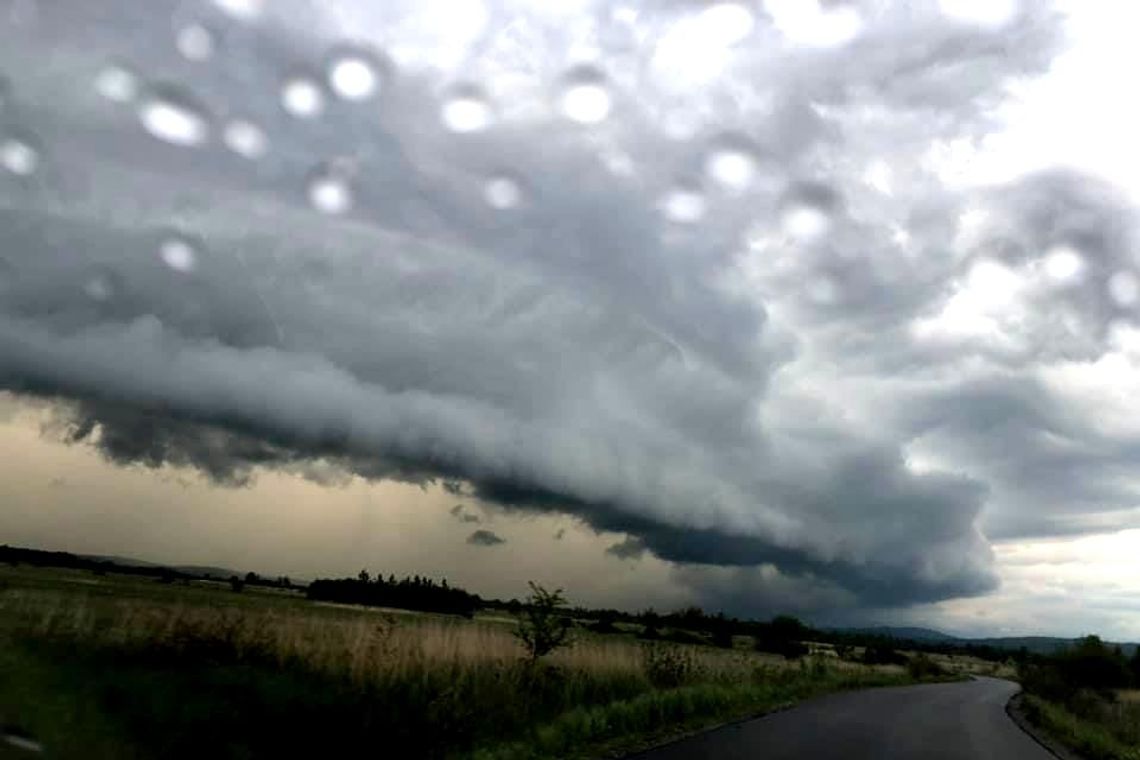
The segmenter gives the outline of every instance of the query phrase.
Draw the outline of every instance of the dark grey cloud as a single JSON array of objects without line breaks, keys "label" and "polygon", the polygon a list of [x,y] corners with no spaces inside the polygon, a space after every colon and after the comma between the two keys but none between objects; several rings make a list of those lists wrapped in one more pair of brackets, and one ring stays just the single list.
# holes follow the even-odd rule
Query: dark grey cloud
[{"label": "dark grey cloud", "polygon": [[507,541],[492,531],[484,529],[480,529],[471,533],[466,540],[468,544],[480,546],[493,546],[505,543]]},{"label": "dark grey cloud", "polygon": [[479,515],[466,510],[462,504],[456,504],[448,511],[452,516],[459,521],[465,523],[478,523],[482,520]]},{"label": "dark grey cloud", "polygon": [[[1136,433],[1084,423],[1054,372],[1063,362],[1105,357],[1114,325],[1134,323],[1133,307],[1105,296],[1133,268],[1134,210],[1118,193],[1083,176],[1056,172],[981,191],[947,182],[937,156],[995,129],[995,109],[1015,82],[1045,72],[1064,39],[1049,3],[1022,3],[1006,25],[974,25],[943,17],[937,3],[851,3],[863,24],[854,40],[829,47],[797,45],[786,21],[757,11],[751,36],[736,46],[701,21],[701,5],[635,6],[636,20],[589,1],[573,13],[493,3],[447,33],[422,21],[423,3],[339,3],[336,10],[285,0],[250,21],[215,14],[225,66],[178,62],[169,38],[170,8],[116,2],[98,11],[43,9],[36,34],[0,28],[0,71],[12,78],[11,128],[34,134],[41,161],[32,176],[1,175],[0,389],[61,400],[60,437],[93,445],[118,465],[195,467],[221,484],[243,486],[262,468],[285,469],[334,486],[353,476],[442,483],[447,492],[508,510],[568,514],[674,564],[699,594],[737,606],[793,599],[885,608],[988,592],[996,586],[990,539],[1126,525]],[[384,81],[373,101],[338,99],[320,67],[361,30],[384,30]],[[610,99],[609,119],[587,127],[559,112],[567,61],[585,38],[596,41]],[[175,85],[201,104],[202,145],[174,146],[148,136],[135,111]],[[477,85],[488,98],[485,130],[454,133],[440,117],[457,83]],[[125,105],[98,96],[90,77],[113,58],[141,73],[139,102]],[[314,119],[289,117],[279,100],[286,79],[312,69],[326,105]],[[309,181],[330,169],[343,172],[352,203],[337,217],[311,207]],[[252,162],[224,149],[225,124],[236,117],[256,121],[267,135],[266,155]],[[1057,250],[1074,252],[1084,264],[1073,282],[1051,281]],[[171,266],[161,255],[173,235],[193,250],[189,266]],[[996,299],[984,280],[995,273],[1017,286]],[[55,40],[51,66],[40,66],[43,38]]]},{"label": "dark grey cloud", "polygon": [[641,539],[631,536],[622,541],[609,546],[605,551],[607,554],[623,560],[639,560],[646,553],[647,549],[645,544]]}]

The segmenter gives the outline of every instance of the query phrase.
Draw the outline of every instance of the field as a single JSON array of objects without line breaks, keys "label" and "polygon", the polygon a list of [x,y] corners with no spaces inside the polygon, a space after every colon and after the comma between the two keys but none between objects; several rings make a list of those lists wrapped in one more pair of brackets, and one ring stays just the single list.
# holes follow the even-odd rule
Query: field
[{"label": "field", "polygon": [[[237,594],[226,584],[198,581],[185,584],[79,571],[4,567],[0,575],[0,720],[13,745],[42,746],[50,756],[90,758],[320,756],[365,750],[381,756],[510,758],[610,756],[709,724],[773,708],[828,691],[911,681],[906,668],[845,663],[825,651],[795,663],[753,652],[742,641],[733,649],[638,642],[631,636],[576,631],[575,644],[532,665],[511,633],[511,620],[500,613],[467,619],[309,602],[295,592],[250,587]],[[950,667],[965,671],[977,665],[960,659]]]}]

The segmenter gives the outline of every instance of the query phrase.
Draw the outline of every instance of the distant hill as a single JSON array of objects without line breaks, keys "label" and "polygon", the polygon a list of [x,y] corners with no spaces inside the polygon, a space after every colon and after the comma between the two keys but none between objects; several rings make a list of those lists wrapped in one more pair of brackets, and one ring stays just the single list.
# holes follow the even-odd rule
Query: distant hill
[{"label": "distant hill", "polygon": [[228,568],[209,566],[187,565],[172,566],[174,570],[192,575],[222,579],[228,579],[232,576],[237,576],[242,577],[246,574]]},{"label": "distant hill", "polygon": [[[1031,653],[1040,654],[1050,654],[1074,644],[1077,639],[1061,637],[1038,636],[982,637],[975,638],[954,636],[934,629],[919,627],[893,626],[873,626],[867,627],[838,629],[839,632],[888,637],[900,641],[909,641],[935,644],[939,643],[956,644],[964,646],[986,646],[1004,650],[1014,651],[1024,648]],[[1112,646],[1119,645],[1126,656],[1131,656],[1139,645],[1132,643],[1105,642]]]},{"label": "distant hill", "polygon": [[157,569],[166,568],[189,575],[226,579],[236,575],[240,577],[246,574],[229,568],[210,566],[188,565],[165,565],[129,557],[109,555],[76,555],[82,558],[98,562],[110,562],[123,567],[153,568]]},{"label": "distant hill", "polygon": [[80,554],[75,556],[79,558],[96,562],[109,562],[119,566],[132,567],[167,567],[161,564],[132,558],[112,555],[100,555]]},{"label": "distant hill", "polygon": [[868,627],[837,629],[845,633],[854,633],[886,637],[895,639],[922,642],[955,642],[964,641],[964,639],[933,629],[921,627],[874,626]]}]

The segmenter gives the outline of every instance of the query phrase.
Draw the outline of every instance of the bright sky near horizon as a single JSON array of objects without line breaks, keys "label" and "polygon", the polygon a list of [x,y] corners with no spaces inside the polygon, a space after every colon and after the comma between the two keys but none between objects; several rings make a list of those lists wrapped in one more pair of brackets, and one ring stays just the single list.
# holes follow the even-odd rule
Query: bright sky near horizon
[{"label": "bright sky near horizon", "polygon": [[309,576],[359,570],[440,575],[485,594],[514,596],[532,576],[568,588],[576,601],[623,606],[699,604],[740,614],[796,613],[818,622],[924,624],[966,634],[1081,633],[1140,640],[1140,215],[1140,112],[1129,97],[1140,9],[1110,1],[888,0],[646,3],[412,0],[387,3],[226,0],[83,5],[0,1],[0,542]]}]

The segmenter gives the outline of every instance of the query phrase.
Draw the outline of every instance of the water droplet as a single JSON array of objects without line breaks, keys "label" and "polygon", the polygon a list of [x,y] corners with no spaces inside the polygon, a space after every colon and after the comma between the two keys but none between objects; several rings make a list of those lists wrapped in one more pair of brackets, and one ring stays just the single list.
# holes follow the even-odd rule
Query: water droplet
[{"label": "water droplet", "polygon": [[188,147],[197,146],[205,142],[209,135],[209,124],[202,108],[194,104],[185,96],[169,93],[153,95],[143,103],[139,112],[140,119],[144,127],[155,137],[171,144]]},{"label": "water droplet", "polygon": [[305,78],[295,78],[286,82],[281,92],[281,102],[286,111],[295,117],[308,119],[317,117],[323,112],[325,104],[324,95],[319,85],[311,79]]},{"label": "water droplet", "polygon": [[357,53],[346,53],[334,58],[329,67],[328,76],[330,85],[334,92],[343,99],[355,101],[364,100],[374,95],[381,85],[380,76],[375,63],[365,55]]},{"label": "water droplet", "polygon": [[510,177],[498,176],[489,180],[484,187],[484,197],[487,203],[493,208],[503,210],[515,208],[522,202],[522,191],[519,183]]},{"label": "water droplet", "polygon": [[706,210],[706,202],[703,195],[696,190],[684,188],[675,188],[666,195],[661,204],[662,209],[667,218],[676,223],[687,224],[695,223],[704,217]]},{"label": "water droplet", "polygon": [[214,0],[214,4],[220,9],[229,15],[240,20],[251,20],[257,17],[263,12],[264,0]]},{"label": "water droplet", "polygon": [[632,7],[623,5],[613,10],[610,16],[617,22],[628,25],[632,25],[636,23],[639,13],[637,9]]},{"label": "water droplet", "polygon": [[706,162],[706,172],[717,182],[729,189],[738,191],[747,188],[754,181],[757,169],[757,162],[753,152],[735,141],[725,141],[713,149]]},{"label": "water droplet", "polygon": [[1052,280],[1059,283],[1071,282],[1078,278],[1084,268],[1084,260],[1080,253],[1068,245],[1060,245],[1052,248],[1046,255],[1044,261],[1045,274]]},{"label": "water droplet", "polygon": [[0,165],[10,173],[20,176],[29,176],[37,170],[40,162],[40,156],[38,150],[26,141],[14,138],[7,138],[0,141]]},{"label": "water droplet", "polygon": [[114,102],[125,103],[134,100],[137,96],[139,88],[138,76],[130,69],[117,65],[111,65],[102,69],[96,77],[94,83],[96,91],[103,97]]},{"label": "water droplet", "polygon": [[633,159],[626,153],[617,149],[602,152],[601,158],[602,162],[610,172],[618,176],[630,177],[635,173],[636,169]]},{"label": "water droplet", "polygon": [[159,253],[161,260],[170,268],[179,272],[190,272],[195,268],[197,261],[197,249],[189,240],[180,236],[174,236],[163,241],[160,246]]},{"label": "water droplet", "polygon": [[315,175],[310,179],[308,187],[308,197],[311,205],[320,212],[332,215],[343,214],[351,208],[353,201],[352,190],[347,178],[340,173],[329,169],[325,169]]},{"label": "water droplet", "polygon": [[230,150],[247,159],[255,159],[264,155],[268,148],[268,140],[263,130],[251,122],[238,119],[228,123],[224,129],[223,138],[224,143]]},{"label": "water droplet", "polygon": [[723,2],[710,6],[701,12],[699,24],[704,36],[715,41],[717,45],[726,46],[733,45],[745,39],[753,30],[755,21],[751,10],[743,5],[730,2]]},{"label": "water droplet", "polygon": [[863,20],[857,9],[847,5],[830,6],[836,3],[826,3],[819,0],[766,0],[765,8],[772,17],[776,28],[793,44],[822,48],[843,46],[857,37],[863,28]]},{"label": "water droplet", "polygon": [[606,120],[612,108],[612,100],[606,80],[602,73],[592,68],[579,68],[567,76],[560,98],[560,107],[565,117],[582,124],[596,124]]},{"label": "water droplet", "polygon": [[987,28],[994,28],[1002,26],[1014,16],[1018,9],[1017,0],[940,0],[940,8],[943,14],[957,21]]},{"label": "water droplet", "polygon": [[203,61],[209,59],[214,53],[216,45],[214,35],[210,30],[199,24],[191,24],[179,30],[176,39],[176,44],[179,51],[186,59],[193,61]]},{"label": "water droplet", "polygon": [[1109,278],[1108,285],[1108,290],[1111,297],[1116,304],[1122,307],[1130,307],[1136,305],[1140,298],[1140,278],[1128,271],[1118,271]]},{"label": "water droplet", "polygon": [[796,242],[808,244],[818,241],[830,232],[833,226],[835,213],[840,204],[840,200],[833,189],[826,185],[813,182],[794,183],[789,189],[781,208],[781,225],[785,234]]},{"label": "water droplet", "polygon": [[105,302],[111,299],[114,294],[114,286],[110,278],[104,275],[96,275],[90,279],[84,284],[83,289],[86,295],[94,301]]},{"label": "water droplet", "polygon": [[890,166],[884,161],[878,160],[869,165],[864,173],[863,178],[868,185],[884,195],[893,195],[893,190],[892,186],[893,178],[893,172]]},{"label": "water droplet", "polygon": [[464,133],[480,131],[488,127],[492,120],[493,116],[491,107],[481,92],[474,88],[459,88],[444,103],[441,114],[445,126],[453,132]]},{"label": "water droplet", "polygon": [[781,220],[783,229],[787,235],[800,242],[812,242],[818,240],[827,234],[831,227],[832,221],[830,215],[821,208],[808,204],[798,204],[790,205],[784,212]]}]

